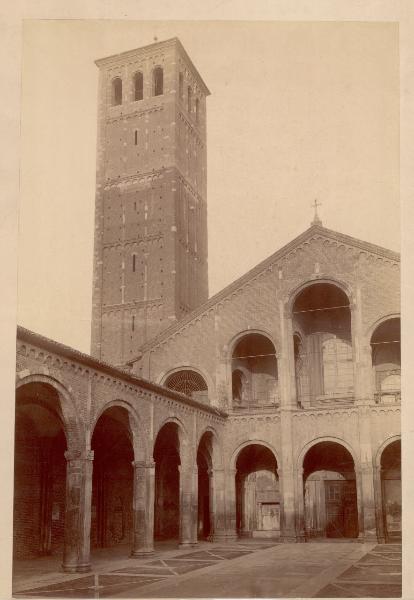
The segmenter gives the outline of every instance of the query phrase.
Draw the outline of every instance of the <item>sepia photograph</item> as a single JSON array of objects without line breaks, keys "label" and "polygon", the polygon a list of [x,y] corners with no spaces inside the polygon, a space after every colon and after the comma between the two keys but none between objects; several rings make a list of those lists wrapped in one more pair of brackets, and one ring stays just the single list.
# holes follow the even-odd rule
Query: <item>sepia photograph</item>
[{"label": "sepia photograph", "polygon": [[28,19],[22,25],[20,183],[13,507],[13,598],[283,598],[402,597],[401,388],[400,314],[400,34],[397,22],[267,20],[259,21]]}]

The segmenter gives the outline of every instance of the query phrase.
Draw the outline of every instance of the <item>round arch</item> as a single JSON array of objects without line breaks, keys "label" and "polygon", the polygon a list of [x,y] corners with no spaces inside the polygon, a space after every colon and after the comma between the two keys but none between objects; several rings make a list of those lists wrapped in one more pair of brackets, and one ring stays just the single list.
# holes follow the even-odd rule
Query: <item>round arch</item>
[{"label": "round arch", "polygon": [[127,411],[130,420],[132,439],[134,450],[134,452],[137,452],[136,460],[146,460],[149,456],[149,452],[147,440],[147,434],[139,417],[136,411],[132,405],[126,401],[121,399],[115,399],[104,404],[95,415],[91,421],[90,440],[92,440],[92,437],[99,419],[108,409],[115,407],[122,408]]},{"label": "round arch", "polygon": [[238,457],[241,451],[245,448],[251,445],[257,445],[266,447],[273,455],[275,459],[278,466],[281,464],[279,461],[278,455],[274,447],[269,442],[259,439],[251,439],[240,444],[233,452],[231,456],[229,464],[231,470],[236,469],[236,465]]},{"label": "round arch", "polygon": [[184,446],[188,446],[189,437],[187,429],[182,421],[177,417],[169,416],[162,421],[157,428],[157,432],[154,432],[152,452],[154,451],[156,441],[160,432],[164,426],[170,423],[177,425],[180,445]]},{"label": "round arch", "polygon": [[338,288],[347,296],[349,303],[349,307],[352,312],[355,301],[355,297],[352,288],[344,281],[331,277],[325,277],[323,278],[311,279],[301,283],[290,291],[285,302],[289,315],[292,314],[294,304],[299,294],[307,288],[314,285],[323,284],[332,285]]},{"label": "round arch", "polygon": [[80,444],[82,440],[82,428],[78,418],[75,404],[71,392],[58,380],[51,376],[43,374],[31,374],[19,379],[16,383],[16,391],[26,385],[40,383],[51,386],[57,393],[59,401],[59,412],[62,419],[62,425],[67,443],[69,449]]},{"label": "round arch", "polygon": [[401,435],[397,434],[392,436],[391,436],[381,443],[377,450],[375,454],[375,467],[380,468],[381,466],[381,460],[383,452],[390,444],[397,441],[401,441]]},{"label": "round arch", "polygon": [[371,339],[377,328],[383,324],[384,323],[392,319],[401,319],[401,317],[400,313],[391,313],[383,316],[378,319],[367,328],[365,334],[366,339],[367,339],[369,343]]},{"label": "round arch", "polygon": [[223,449],[222,444],[218,435],[215,429],[211,426],[207,426],[200,432],[202,433],[198,436],[197,443],[197,450],[199,447],[204,435],[207,433],[211,433],[215,444],[215,448],[217,451],[216,457],[217,455],[218,460],[216,465],[213,465],[217,468],[220,468],[223,464]]},{"label": "round arch", "polygon": [[248,329],[240,332],[235,335],[230,341],[227,346],[227,351],[229,358],[231,358],[237,345],[241,339],[250,334],[261,335],[265,337],[273,344],[275,351],[276,358],[278,359],[277,345],[272,335],[267,331],[263,329]]},{"label": "round arch", "polygon": [[308,451],[313,447],[319,443],[325,442],[329,442],[336,443],[344,447],[350,454],[353,460],[355,472],[359,469],[359,460],[357,460],[356,454],[354,450],[350,444],[346,441],[341,438],[337,438],[332,436],[321,436],[323,437],[316,438],[305,445],[300,452],[297,459],[297,468],[298,470],[302,469],[304,459]]}]

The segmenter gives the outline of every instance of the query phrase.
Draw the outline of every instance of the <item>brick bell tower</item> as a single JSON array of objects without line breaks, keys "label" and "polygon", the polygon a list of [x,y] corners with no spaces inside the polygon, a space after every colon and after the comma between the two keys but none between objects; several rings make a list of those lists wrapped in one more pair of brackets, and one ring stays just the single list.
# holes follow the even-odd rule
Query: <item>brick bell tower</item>
[{"label": "brick bell tower", "polygon": [[93,296],[91,354],[115,365],[123,364],[136,355],[140,346],[208,299],[206,175],[206,97],[210,93],[179,40],[175,38],[95,61],[99,70],[99,89]]}]

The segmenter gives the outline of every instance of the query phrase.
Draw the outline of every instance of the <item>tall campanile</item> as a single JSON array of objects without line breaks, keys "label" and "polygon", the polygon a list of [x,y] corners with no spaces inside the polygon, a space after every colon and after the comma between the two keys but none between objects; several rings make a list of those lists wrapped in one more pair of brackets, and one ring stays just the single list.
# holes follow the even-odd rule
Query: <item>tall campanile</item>
[{"label": "tall campanile", "polygon": [[96,61],[99,71],[99,93],[92,330],[92,355],[119,366],[136,355],[140,346],[208,299],[206,178],[206,97],[210,93],[179,40],[174,38]]}]

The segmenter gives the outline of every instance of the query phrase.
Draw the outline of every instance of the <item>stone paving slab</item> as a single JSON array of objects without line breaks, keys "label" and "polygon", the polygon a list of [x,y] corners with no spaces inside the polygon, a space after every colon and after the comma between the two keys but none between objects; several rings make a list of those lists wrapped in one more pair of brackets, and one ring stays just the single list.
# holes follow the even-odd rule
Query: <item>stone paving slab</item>
[{"label": "stone paving slab", "polygon": [[253,544],[237,542],[227,546],[207,544],[198,550],[181,553],[174,550],[162,553],[155,559],[120,561],[118,565],[108,562],[106,570],[89,575],[75,576],[47,585],[31,586],[14,594],[14,598],[152,598],[225,598],[360,597],[397,597],[401,595],[400,548],[358,544],[337,543],[331,545],[324,543],[294,544]]},{"label": "stone paving slab", "polygon": [[401,545],[379,545],[374,548],[351,567],[347,569],[338,577],[320,590],[315,596],[320,598],[329,597],[401,597],[402,591]]}]

